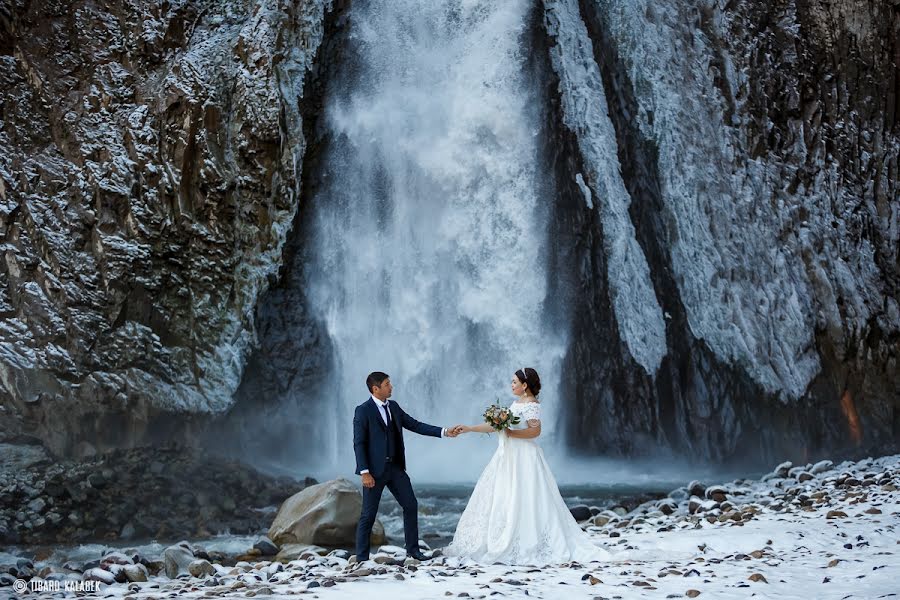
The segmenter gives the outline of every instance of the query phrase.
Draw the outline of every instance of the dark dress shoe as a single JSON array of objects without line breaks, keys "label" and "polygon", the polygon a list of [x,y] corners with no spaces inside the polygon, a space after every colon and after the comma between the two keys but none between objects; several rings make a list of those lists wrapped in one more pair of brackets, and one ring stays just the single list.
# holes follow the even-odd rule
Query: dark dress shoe
[{"label": "dark dress shoe", "polygon": [[407,558],[412,558],[421,562],[427,561],[432,559],[417,551],[412,553],[407,553]]}]

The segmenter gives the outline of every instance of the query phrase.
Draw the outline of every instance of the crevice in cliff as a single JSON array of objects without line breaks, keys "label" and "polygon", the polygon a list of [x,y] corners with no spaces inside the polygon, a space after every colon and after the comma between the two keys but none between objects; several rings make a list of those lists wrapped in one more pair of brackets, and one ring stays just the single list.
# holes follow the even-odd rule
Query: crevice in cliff
[{"label": "crevice in cliff", "polygon": [[[207,444],[223,454],[252,455],[260,468],[295,463],[302,457],[297,454],[315,438],[319,423],[309,417],[309,411],[322,402],[316,386],[329,366],[331,352],[324,326],[310,317],[304,286],[304,272],[317,266],[307,264],[304,248],[313,234],[307,222],[312,202],[321,184],[322,164],[329,142],[322,124],[330,77],[345,51],[347,22],[351,0],[333,2],[332,11],[325,14],[323,38],[304,80],[302,97],[298,99],[305,150],[295,176],[299,177],[300,201],[283,249],[277,280],[271,280],[269,288],[257,304],[255,316],[259,345],[250,356],[231,411],[208,426],[204,435]],[[283,113],[279,126],[289,127]]]},{"label": "crevice in cliff", "polygon": [[[609,295],[602,226],[596,208],[588,205],[577,178],[586,171],[575,133],[565,125],[559,77],[550,66],[549,53],[556,42],[543,27],[533,35],[534,55],[544,58],[540,62],[546,107],[542,154],[552,170],[556,206],[550,239],[554,240],[548,271],[555,280],[549,291],[555,302],[566,307],[567,328],[571,331],[568,349],[563,361],[560,391],[561,420],[565,441],[572,452],[590,455],[628,455],[646,453],[654,443],[646,434],[652,428],[636,425],[645,413],[641,400],[648,397],[646,379],[640,380],[641,368],[635,363],[620,337]],[[617,403],[620,398],[631,398],[634,403]]]}]

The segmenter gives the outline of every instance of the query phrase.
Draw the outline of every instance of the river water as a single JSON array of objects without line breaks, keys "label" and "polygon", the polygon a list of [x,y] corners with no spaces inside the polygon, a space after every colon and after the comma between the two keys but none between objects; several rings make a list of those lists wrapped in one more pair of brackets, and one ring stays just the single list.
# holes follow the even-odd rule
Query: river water
[{"label": "river water", "polygon": [[[204,539],[185,538],[166,540],[139,540],[81,544],[72,546],[62,545],[31,547],[8,547],[0,551],[0,563],[14,563],[17,556],[38,557],[47,564],[61,565],[68,561],[85,562],[99,558],[110,550],[133,551],[151,558],[160,556],[166,547],[184,539],[209,552],[217,551],[232,555],[244,553],[267,531],[263,530],[253,535],[233,535],[226,532]],[[473,484],[432,484],[415,486],[419,505],[419,521],[420,537],[433,548],[443,547],[449,542],[473,488]],[[568,506],[584,505],[608,508],[620,503],[632,508],[638,498],[647,498],[652,495],[662,495],[682,484],[681,480],[643,479],[636,483],[621,483],[609,485],[561,485],[560,490]],[[386,489],[380,507],[379,518],[384,524],[389,543],[403,546],[402,510]],[[273,506],[261,509],[273,519],[278,507]]]}]

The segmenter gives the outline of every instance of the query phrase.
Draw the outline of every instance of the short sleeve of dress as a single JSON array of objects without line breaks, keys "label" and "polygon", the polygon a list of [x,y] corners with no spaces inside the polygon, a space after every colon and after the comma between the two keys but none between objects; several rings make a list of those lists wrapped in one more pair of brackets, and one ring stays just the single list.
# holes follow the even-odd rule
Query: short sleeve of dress
[{"label": "short sleeve of dress", "polygon": [[531,402],[533,403],[528,403],[523,406],[523,412],[522,416],[524,421],[535,420],[541,420],[541,413],[540,404],[537,402]]}]

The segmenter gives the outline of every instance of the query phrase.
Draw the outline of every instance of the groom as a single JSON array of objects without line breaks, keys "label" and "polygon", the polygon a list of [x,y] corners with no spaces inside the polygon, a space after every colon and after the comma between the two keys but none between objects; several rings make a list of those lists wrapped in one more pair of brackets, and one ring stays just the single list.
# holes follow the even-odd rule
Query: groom
[{"label": "groom", "polygon": [[356,408],[354,418],[354,448],[356,460],[356,473],[361,475],[363,488],[363,504],[356,535],[356,555],[359,562],[369,559],[371,531],[375,521],[380,499],[386,486],[403,509],[406,555],[420,561],[428,559],[419,551],[418,538],[417,501],[409,478],[405,470],[406,465],[403,436],[403,427],[418,434],[436,437],[456,437],[459,433],[459,426],[444,429],[419,422],[406,414],[398,404],[388,400],[392,393],[392,385],[388,375],[381,372],[372,372],[367,378],[366,383],[371,396]]}]

